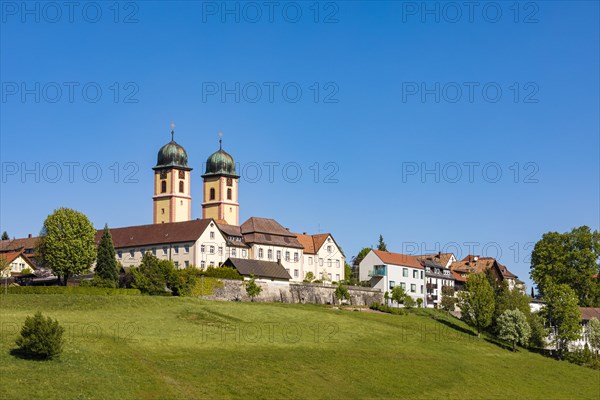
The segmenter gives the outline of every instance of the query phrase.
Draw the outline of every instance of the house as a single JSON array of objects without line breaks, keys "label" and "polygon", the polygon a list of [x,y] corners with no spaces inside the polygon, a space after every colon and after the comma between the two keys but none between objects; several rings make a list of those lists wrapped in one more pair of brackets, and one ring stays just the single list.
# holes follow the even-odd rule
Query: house
[{"label": "house", "polygon": [[303,258],[302,279],[306,278],[306,274],[311,272],[315,278],[325,281],[339,281],[345,279],[345,256],[340,247],[330,233],[308,235],[305,233],[301,234],[295,233],[296,236],[303,247]]},{"label": "house", "polygon": [[440,308],[444,287],[450,287],[455,291],[455,284],[456,280],[450,269],[445,266],[452,262],[451,259],[453,255],[446,260],[443,265],[439,262],[441,257],[435,257],[435,255],[426,255],[417,257],[421,264],[425,270],[426,288],[426,293],[424,306],[430,308]]},{"label": "house", "polygon": [[359,264],[359,277],[361,281],[370,281],[372,287],[376,288],[384,292],[390,292],[397,285],[401,286],[414,300],[421,298],[425,302],[425,279],[424,268],[418,258],[414,256],[377,250],[371,250]]},{"label": "house", "polygon": [[38,263],[36,258],[37,254],[37,250],[39,243],[40,237],[34,237],[30,234],[25,238],[20,238],[5,240],[0,240],[0,254],[13,252],[18,251],[22,252],[23,256],[27,258],[35,267]]},{"label": "house", "polygon": [[255,277],[257,281],[267,281],[288,282],[292,278],[279,260],[277,262],[260,260],[256,260],[232,258],[228,258],[223,264],[223,266],[236,269],[240,275],[247,279]]},{"label": "house", "polygon": [[6,268],[0,271],[0,276],[4,277],[8,277],[17,275],[21,275],[23,271],[29,269],[32,273],[36,268],[34,265],[29,259],[21,250],[16,251],[0,253],[0,257],[5,264],[6,262]]},{"label": "house", "polygon": [[600,308],[584,307],[579,307],[582,317],[581,316],[582,333],[580,338],[576,341],[571,342],[569,346],[573,348],[584,348],[586,343],[590,349],[592,349],[588,341],[587,328],[589,321],[593,318],[600,320]]},{"label": "house", "polygon": [[521,290],[524,290],[523,283],[516,278],[518,277],[508,270],[507,267],[501,264],[494,257],[481,257],[477,255],[469,255],[460,261],[455,261],[451,263],[450,268],[457,282],[458,290],[462,290],[468,274],[473,273],[478,273],[490,271],[493,275],[498,283],[507,282],[510,289],[517,287]]}]

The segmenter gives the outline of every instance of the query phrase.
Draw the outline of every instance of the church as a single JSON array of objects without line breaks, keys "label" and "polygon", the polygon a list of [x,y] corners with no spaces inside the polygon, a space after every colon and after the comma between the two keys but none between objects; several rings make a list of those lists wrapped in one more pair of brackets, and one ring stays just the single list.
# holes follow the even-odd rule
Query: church
[{"label": "church", "polygon": [[[192,219],[193,201],[191,195],[193,168],[189,166],[187,151],[174,140],[174,125],[172,125],[171,141],[160,148],[154,169],[153,224],[110,229],[118,260],[126,268],[139,265],[144,253],[150,252],[159,258],[171,260],[178,269],[193,265],[198,268],[219,267],[229,259],[255,260],[285,269],[291,281],[301,281],[312,274],[313,278],[331,282],[344,280],[345,256],[331,233],[307,234],[294,233],[273,219],[253,216],[239,224],[240,206],[238,201],[240,177],[237,173],[234,158],[222,149],[222,137],[219,141],[219,149],[208,157],[204,172],[201,176],[203,182],[202,219]],[[102,232],[98,231],[96,238],[98,243]]]}]

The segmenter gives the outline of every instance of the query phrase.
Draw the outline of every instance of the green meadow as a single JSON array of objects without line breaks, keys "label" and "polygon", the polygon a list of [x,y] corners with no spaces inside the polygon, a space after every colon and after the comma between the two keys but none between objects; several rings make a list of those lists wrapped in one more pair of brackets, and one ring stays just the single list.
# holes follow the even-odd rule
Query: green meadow
[{"label": "green meadow", "polygon": [[[475,337],[466,325],[451,317],[434,319],[429,315],[396,315],[335,309],[325,306],[253,303],[214,302],[175,297],[9,294],[0,296],[0,319],[2,330],[0,345],[0,399],[219,399],[223,398],[316,399],[322,398],[499,399],[600,399],[600,373],[523,350],[513,353],[485,339]],[[64,351],[60,358],[48,361],[24,359],[13,355],[14,343],[24,319],[39,310],[57,320],[66,328]]]}]

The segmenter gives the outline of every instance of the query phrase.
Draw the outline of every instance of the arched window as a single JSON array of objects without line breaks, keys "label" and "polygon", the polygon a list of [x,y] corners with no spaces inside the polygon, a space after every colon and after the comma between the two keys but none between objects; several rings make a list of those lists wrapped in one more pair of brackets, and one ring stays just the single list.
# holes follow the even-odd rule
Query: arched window
[{"label": "arched window", "polygon": [[227,190],[227,199],[230,200],[232,199],[232,191],[229,187]]},{"label": "arched window", "polygon": [[161,193],[166,193],[167,189],[167,184],[165,180],[162,180],[161,183]]},{"label": "arched window", "polygon": [[184,183],[185,182],[181,181],[179,183],[179,192],[182,193],[184,192]]},{"label": "arched window", "polygon": [[215,198],[215,190],[216,189],[212,188],[210,190],[210,200],[214,200]]}]

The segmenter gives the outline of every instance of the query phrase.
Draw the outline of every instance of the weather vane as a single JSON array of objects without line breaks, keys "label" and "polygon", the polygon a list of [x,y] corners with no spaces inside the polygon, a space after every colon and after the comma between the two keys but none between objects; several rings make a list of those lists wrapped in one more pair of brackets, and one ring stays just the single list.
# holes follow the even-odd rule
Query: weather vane
[{"label": "weather vane", "polygon": [[171,124],[171,130],[172,128],[171,132],[172,136],[172,140],[174,140],[174,133],[175,125],[173,120]]},{"label": "weather vane", "polygon": [[220,145],[220,151],[222,148],[222,140],[223,134],[221,130],[219,133],[219,139],[220,137],[219,141]]}]

